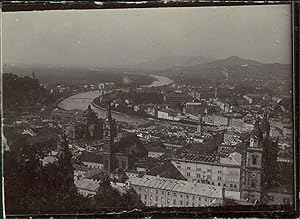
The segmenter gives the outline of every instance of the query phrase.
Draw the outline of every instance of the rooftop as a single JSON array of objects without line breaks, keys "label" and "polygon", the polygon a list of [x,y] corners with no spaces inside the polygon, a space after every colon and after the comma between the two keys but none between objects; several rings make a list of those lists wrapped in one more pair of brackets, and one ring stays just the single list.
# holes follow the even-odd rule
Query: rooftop
[{"label": "rooftop", "polygon": [[200,155],[194,154],[184,153],[179,155],[178,155],[174,158],[176,159],[180,159],[192,161],[203,162],[213,163],[217,163],[219,162],[219,158],[217,157],[206,155]]},{"label": "rooftop", "polygon": [[191,182],[180,180],[165,178],[153,176],[146,175],[141,178],[136,177],[130,178],[125,182],[130,184],[140,186],[147,187],[155,189],[167,190],[169,191],[189,194],[215,198],[222,198],[222,187],[220,186],[216,186],[198,183]]},{"label": "rooftop", "polygon": [[85,178],[78,180],[75,182],[75,186],[79,189],[87,190],[88,191],[96,192],[99,186],[100,185],[96,183],[92,180],[90,179],[86,179]]}]

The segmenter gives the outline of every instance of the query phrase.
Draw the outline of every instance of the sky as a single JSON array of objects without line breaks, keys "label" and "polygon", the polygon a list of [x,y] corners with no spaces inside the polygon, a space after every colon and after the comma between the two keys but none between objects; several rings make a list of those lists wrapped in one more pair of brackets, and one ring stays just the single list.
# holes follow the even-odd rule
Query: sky
[{"label": "sky", "polygon": [[266,63],[291,63],[291,18],[289,5],[276,5],[272,6],[248,6],[189,8],[167,8],[84,10],[20,12],[6,12],[2,14],[3,48],[3,64],[47,65],[68,66],[111,67],[137,64],[148,60],[171,56],[202,56],[215,59],[220,59],[232,56],[239,56],[243,58],[251,59]]}]

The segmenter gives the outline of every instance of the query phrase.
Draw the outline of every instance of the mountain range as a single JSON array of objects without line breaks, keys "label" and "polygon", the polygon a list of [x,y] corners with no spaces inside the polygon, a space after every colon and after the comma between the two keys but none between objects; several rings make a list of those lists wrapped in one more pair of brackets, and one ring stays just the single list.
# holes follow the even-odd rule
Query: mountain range
[{"label": "mountain range", "polygon": [[292,69],[290,64],[268,63],[269,64],[259,62],[254,60],[244,59],[237,56],[232,56],[227,58],[199,64],[187,66],[174,66],[168,69],[164,69],[163,71],[158,71],[157,73],[170,76],[175,75],[183,75],[184,77],[197,78],[203,78],[215,80],[219,80],[228,79],[233,80],[254,79],[259,79],[291,80],[291,71]]},{"label": "mountain range", "polygon": [[233,80],[258,79],[261,80],[266,79],[285,80],[283,81],[291,80],[291,72],[292,68],[290,64],[268,63],[268,64],[248,59],[244,59],[237,56],[233,56],[223,59],[214,60],[200,56],[170,56],[162,58],[146,61],[136,65],[110,67],[80,67],[48,66],[42,66],[16,65],[14,66],[8,65],[7,70],[20,75],[31,75],[32,70],[35,69],[38,75],[46,79],[53,77],[77,78],[83,80],[85,80],[96,75],[102,75],[104,78],[107,74],[140,73],[162,75],[171,77],[177,75],[181,75],[188,78],[206,79],[213,80],[222,80],[226,79]]},{"label": "mountain range", "polygon": [[191,66],[205,63],[213,61],[215,59],[208,58],[201,56],[168,56],[157,59],[155,59],[147,60],[138,64],[125,67],[126,68],[144,71],[159,71],[171,68],[177,66]]}]

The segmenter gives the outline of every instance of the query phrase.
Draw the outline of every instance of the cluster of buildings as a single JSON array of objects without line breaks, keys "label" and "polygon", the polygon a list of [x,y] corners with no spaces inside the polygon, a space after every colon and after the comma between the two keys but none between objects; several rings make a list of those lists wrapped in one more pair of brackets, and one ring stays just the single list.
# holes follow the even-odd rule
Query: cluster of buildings
[{"label": "cluster of buildings", "polygon": [[[74,180],[79,192],[83,195],[90,197],[95,195],[104,174],[109,174],[112,185],[121,192],[133,188],[145,206],[168,207],[194,207],[227,205],[228,201],[238,204],[291,204],[293,197],[293,193],[288,185],[280,181],[280,171],[284,170],[284,166],[292,165],[292,130],[290,119],[286,115],[289,109],[279,104],[281,100],[264,97],[257,95],[245,95],[237,97],[235,101],[219,98],[217,90],[212,87],[209,98],[203,98],[202,91],[195,87],[179,87],[173,84],[166,88],[153,88],[155,93],[162,96],[162,103],[150,104],[136,104],[129,99],[119,100],[112,100],[108,105],[108,111],[105,118],[100,118],[89,106],[85,111],[56,109],[52,111],[49,118],[53,123],[60,124],[60,128],[64,131],[66,140],[64,142],[71,150],[74,169]],[[131,107],[135,111],[143,110],[151,119],[148,124],[140,125],[122,124],[113,119],[111,112],[111,107],[120,105],[119,101]],[[62,153],[61,142],[58,148],[47,155],[43,160],[44,165],[55,162]],[[103,91],[114,88],[114,84],[102,83],[97,87]],[[260,101],[267,101],[278,104],[273,106],[262,105]],[[34,132],[29,129],[22,134],[34,136]],[[228,86],[224,88],[233,91],[234,87]],[[149,88],[139,88],[138,92]],[[285,113],[278,115],[278,110]]]}]

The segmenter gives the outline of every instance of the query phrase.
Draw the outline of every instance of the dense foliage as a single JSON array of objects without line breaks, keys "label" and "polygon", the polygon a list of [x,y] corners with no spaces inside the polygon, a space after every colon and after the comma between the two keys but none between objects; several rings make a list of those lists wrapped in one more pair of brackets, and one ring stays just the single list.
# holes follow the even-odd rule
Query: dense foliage
[{"label": "dense foliage", "polygon": [[144,206],[133,189],[123,194],[119,193],[116,189],[111,186],[107,177],[101,181],[98,192],[94,198],[89,198],[81,196],[78,192],[74,182],[74,171],[71,162],[71,153],[66,146],[63,155],[59,156],[59,162],[42,166],[41,159],[44,155],[37,145],[32,145],[27,143],[25,138],[21,137],[14,141],[14,145],[10,147],[10,151],[4,152],[4,170],[5,202],[6,214],[64,214],[85,213],[101,211],[105,207],[123,208],[128,207],[137,207]]},{"label": "dense foliage", "polygon": [[26,76],[24,77],[20,77],[16,75],[12,74],[3,74],[3,108],[11,107],[9,108],[22,107],[26,107],[42,105],[47,105],[55,101],[55,97],[54,94],[50,94],[50,92],[42,86],[40,84],[38,80]]}]

